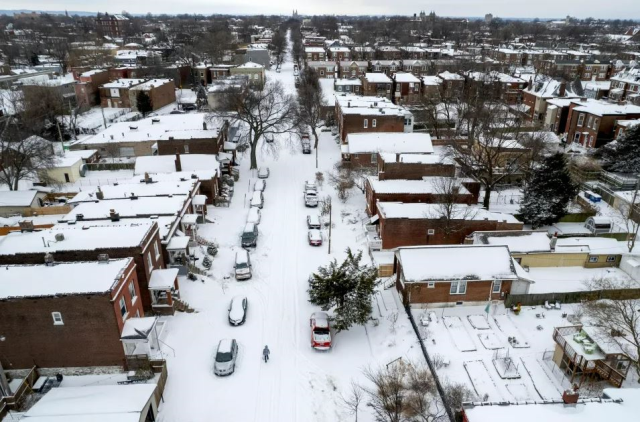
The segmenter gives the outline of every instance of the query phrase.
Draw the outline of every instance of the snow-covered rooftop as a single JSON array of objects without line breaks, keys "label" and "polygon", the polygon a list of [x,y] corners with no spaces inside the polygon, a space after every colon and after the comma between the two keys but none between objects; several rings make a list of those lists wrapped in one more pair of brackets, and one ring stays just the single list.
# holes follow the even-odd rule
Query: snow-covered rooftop
[{"label": "snow-covered rooftop", "polygon": [[583,105],[579,105],[573,109],[577,112],[583,112],[599,116],[608,115],[617,115],[640,114],[640,106],[628,104],[615,104],[602,101],[591,101]]},{"label": "snow-covered rooftop", "polygon": [[438,153],[404,153],[398,154],[390,152],[382,152],[378,155],[386,162],[397,162],[415,164],[453,164],[454,162],[450,157],[442,155]]},{"label": "snow-covered rooftop", "polygon": [[444,71],[437,75],[442,79],[451,81],[452,80],[464,80],[464,77],[458,74],[449,72],[450,71]]},{"label": "snow-covered rooftop", "polygon": [[440,78],[436,76],[422,76],[422,80],[425,86],[437,86],[441,84],[443,80]]},{"label": "snow-covered rooftop", "polygon": [[399,83],[420,83],[420,79],[413,75],[414,74],[401,72],[400,73],[396,73],[394,76],[395,81]]},{"label": "snow-covered rooftop", "polygon": [[[103,131],[77,143],[86,145],[125,142],[137,142],[167,140],[171,137],[175,139],[216,139],[223,124],[222,119],[210,118],[204,113],[189,113],[185,114],[165,115],[152,117],[132,122],[119,122],[113,124]],[[206,129],[203,128],[206,123]]]},{"label": "snow-covered rooftop", "polygon": [[[175,163],[176,156],[172,155],[161,156],[145,156],[137,158],[134,173],[136,175],[143,175],[145,172],[150,174],[155,173],[172,173],[176,172]],[[216,155],[208,154],[182,154],[180,158],[182,170],[184,172],[203,170],[218,171],[220,167],[220,163]]]},{"label": "snow-covered rooftop", "polygon": [[625,253],[625,249],[621,247],[618,241],[612,238],[594,237],[570,237],[568,238],[558,238],[556,245],[556,252],[570,253],[573,252],[588,252],[593,255],[620,254]]},{"label": "snow-covered rooftop", "polygon": [[594,280],[603,278],[608,280],[615,285],[619,282],[622,286],[635,283],[640,288],[640,283],[636,282],[626,273],[622,270],[616,267],[596,268],[585,268],[581,266],[575,266],[571,267],[530,267],[527,273],[527,278],[534,282],[530,287],[529,294],[584,291],[588,289],[588,283]]},{"label": "snow-covered rooftop", "polygon": [[100,293],[108,292],[120,279],[124,271],[131,262],[133,258],[124,258],[101,262],[71,262],[57,263],[53,266],[39,265],[14,265],[4,266],[0,280],[0,299],[50,296],[64,294],[77,294]]},{"label": "snow-covered rooftop", "polygon": [[322,47],[305,47],[305,50],[304,48],[305,53],[325,53],[325,49]]},{"label": "snow-covered rooftop", "polygon": [[[377,202],[377,208],[380,214],[383,218],[394,219],[439,219],[443,214],[444,208],[449,206],[444,204],[422,203],[381,202]],[[449,210],[451,219],[480,220],[488,220],[512,223],[520,223],[513,215],[501,213],[491,212],[479,207],[470,206],[462,204],[455,204],[451,210]]]},{"label": "snow-covered rooftop", "polygon": [[467,245],[457,245],[455,246],[430,246],[406,248],[399,248],[396,255],[401,264],[404,277],[406,282],[416,282],[426,280],[444,281],[449,280],[482,280],[505,279],[518,279],[507,246]]},{"label": "snow-covered rooftop", "polygon": [[[369,182],[376,194],[396,194],[400,193],[413,194],[437,194],[441,192],[441,177],[425,177],[421,180],[406,180],[402,179],[382,180],[375,176],[368,176],[367,181]],[[459,193],[462,195],[471,193],[459,182],[458,184]]]},{"label": "snow-covered rooftop", "polygon": [[481,244],[498,245],[502,245],[507,246],[512,253],[551,252],[550,241],[548,234],[545,232],[522,232],[522,234],[516,232],[511,235],[506,234],[509,232],[504,232],[504,235],[497,236],[492,234],[491,232],[486,234],[486,236],[482,236],[482,232],[476,234],[484,238],[480,240]]},{"label": "snow-covered rooftop", "polygon": [[178,275],[178,268],[169,268],[167,269],[156,269],[151,273],[151,277],[149,283],[149,289],[154,290],[165,290],[170,289],[174,287],[174,283]]},{"label": "snow-covered rooftop", "polygon": [[114,81],[109,82],[101,86],[101,88],[109,88],[107,89],[116,88],[123,88],[132,87],[139,84],[144,82],[144,79],[128,78],[119,79]]},{"label": "snow-covered rooftop", "polygon": [[131,88],[131,90],[142,90],[144,91],[167,84],[173,84],[174,82],[173,80],[169,79],[152,79]]},{"label": "snow-covered rooftop", "polygon": [[96,193],[100,188],[104,200],[128,198],[132,196],[145,197],[177,195],[189,195],[198,181],[190,178],[184,181],[167,182],[145,183],[140,180],[137,184],[134,179],[132,183],[113,185],[106,185],[98,187],[91,187],[80,192],[69,202],[74,203],[93,201],[97,200]]},{"label": "snow-covered rooftop", "polygon": [[345,114],[370,115],[387,115],[404,116],[411,115],[410,111],[403,107],[392,103],[389,99],[381,97],[346,95],[336,95],[335,98],[340,107],[340,113]]},{"label": "snow-covered rooftop", "polygon": [[65,216],[65,220],[72,220],[77,219],[77,214],[82,214],[84,219],[109,219],[110,213],[112,209],[123,218],[128,217],[139,217],[156,215],[161,216],[177,215],[182,209],[186,200],[186,196],[175,196],[173,197],[142,197],[134,200],[130,199],[119,199],[107,200],[96,202],[83,202]]},{"label": "snow-covered rooftop", "polygon": [[142,412],[153,395],[157,384],[134,384],[132,385],[110,385],[75,387],[55,388],[51,390],[32,407],[24,416],[24,421],[43,422],[82,422],[86,421],[101,422],[137,422],[143,418]]},{"label": "snow-covered rooftop", "polygon": [[365,76],[366,81],[370,83],[387,83],[391,85],[392,81],[386,74],[382,73],[366,73]]},{"label": "snow-covered rooftop", "polygon": [[252,62],[247,62],[239,66],[237,66],[237,69],[264,69],[264,66],[260,64]]},{"label": "snow-covered rooftop", "polygon": [[[5,236],[0,236],[0,255],[9,255],[27,253],[42,253],[75,250],[83,250],[129,248],[140,245],[152,228],[152,224],[136,226],[118,225],[102,227],[93,227],[77,224],[72,226],[64,225],[57,225],[47,230],[28,232],[13,232]],[[64,240],[57,241],[55,236],[60,234],[64,236]]]},{"label": "snow-covered rooftop", "polygon": [[362,84],[361,80],[359,79],[339,79],[335,80],[335,85],[338,86],[361,86]]},{"label": "snow-covered rooftop", "polygon": [[0,191],[0,207],[29,207],[33,202],[35,198],[39,191],[35,190],[21,190],[17,191]]},{"label": "snow-covered rooftop", "polygon": [[376,132],[372,133],[354,133],[347,135],[346,141],[348,145],[348,152],[351,154],[383,152],[392,153],[419,153],[428,154],[433,153],[433,148],[430,135],[426,133],[411,133]]}]

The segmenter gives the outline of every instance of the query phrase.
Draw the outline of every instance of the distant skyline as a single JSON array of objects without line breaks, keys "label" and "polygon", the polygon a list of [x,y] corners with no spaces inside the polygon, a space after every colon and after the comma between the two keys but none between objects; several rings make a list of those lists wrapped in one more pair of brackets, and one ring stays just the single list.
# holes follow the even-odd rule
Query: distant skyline
[{"label": "distant skyline", "polygon": [[640,0],[616,0],[615,6],[606,2],[591,0],[576,1],[540,0],[463,0],[426,2],[415,0],[392,1],[384,0],[354,0],[347,2],[340,0],[325,0],[312,3],[293,0],[274,0],[267,2],[252,0],[223,0],[219,1],[203,0],[157,0],[146,2],[126,0],[94,0],[90,2],[83,0],[36,0],[16,1],[0,0],[0,8],[5,10],[20,9],[51,11],[67,10],[71,11],[120,13],[124,11],[134,14],[178,14],[182,13],[197,14],[279,14],[288,15],[296,8],[301,15],[319,15],[326,14],[349,15],[411,15],[423,10],[427,13],[432,10],[441,16],[480,17],[490,12],[494,17],[515,18],[561,18],[569,15],[579,18],[589,17],[607,19],[640,19]]}]

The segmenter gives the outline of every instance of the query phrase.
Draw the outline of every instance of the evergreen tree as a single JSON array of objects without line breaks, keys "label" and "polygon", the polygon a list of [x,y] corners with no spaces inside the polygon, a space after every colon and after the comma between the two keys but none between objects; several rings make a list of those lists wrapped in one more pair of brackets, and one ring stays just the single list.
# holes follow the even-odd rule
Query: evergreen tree
[{"label": "evergreen tree", "polygon": [[205,89],[203,85],[199,85],[197,89],[196,90],[196,104],[197,110],[201,110],[206,106],[208,105],[208,98]]},{"label": "evergreen tree", "polygon": [[354,255],[351,250],[347,248],[347,257],[340,265],[335,259],[327,266],[319,268],[317,272],[312,274],[309,280],[309,288],[310,302],[321,307],[325,311],[335,307],[333,327],[339,332],[348,329],[355,324],[363,325],[369,320],[372,308],[371,299],[374,292],[375,284],[378,275],[375,267],[361,264],[362,256],[362,250]]},{"label": "evergreen tree", "polygon": [[640,124],[629,128],[621,138],[603,147],[599,151],[603,161],[603,167],[606,171],[629,173],[640,173]]},{"label": "evergreen tree", "polygon": [[137,109],[144,117],[153,110],[151,99],[149,95],[144,91],[140,91],[136,97],[136,103]]},{"label": "evergreen tree", "polygon": [[540,167],[534,170],[532,179],[524,190],[524,195],[519,212],[525,223],[531,224],[534,229],[541,226],[555,223],[567,213],[568,204],[577,193],[578,187],[572,180],[568,170],[564,156],[560,152],[546,158]]}]

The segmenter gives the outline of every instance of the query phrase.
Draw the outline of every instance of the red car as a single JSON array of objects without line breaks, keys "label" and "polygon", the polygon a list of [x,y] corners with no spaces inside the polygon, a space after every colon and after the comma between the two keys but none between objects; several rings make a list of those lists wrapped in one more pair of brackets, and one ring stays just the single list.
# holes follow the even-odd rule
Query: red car
[{"label": "red car", "polygon": [[323,312],[316,312],[311,315],[310,321],[311,331],[311,347],[317,350],[329,350],[332,345],[331,335],[329,323],[329,317],[327,313]]},{"label": "red car", "polygon": [[308,239],[309,245],[314,246],[321,246],[322,244],[322,238],[321,231],[316,229],[313,229],[308,231]]}]

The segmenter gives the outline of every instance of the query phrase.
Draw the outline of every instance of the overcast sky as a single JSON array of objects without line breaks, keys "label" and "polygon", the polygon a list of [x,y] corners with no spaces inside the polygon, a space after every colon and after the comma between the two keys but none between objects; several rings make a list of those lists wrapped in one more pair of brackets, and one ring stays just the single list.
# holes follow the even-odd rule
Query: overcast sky
[{"label": "overcast sky", "polygon": [[380,14],[390,15],[397,14],[410,15],[424,9],[427,13],[431,10],[442,16],[483,16],[488,12],[497,17],[553,18],[569,15],[581,18],[590,17],[612,19],[618,18],[631,19],[640,19],[640,0],[617,0],[613,3],[599,0],[438,0],[434,2],[411,0],[394,1],[390,0],[326,0],[310,2],[295,0],[273,0],[269,1],[249,0],[153,0],[149,1],[131,0],[0,0],[0,9],[65,10],[118,13],[125,10],[130,13],[163,13],[174,14],[178,13],[225,14],[290,14],[293,8],[297,8],[300,14]]}]

